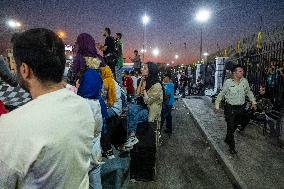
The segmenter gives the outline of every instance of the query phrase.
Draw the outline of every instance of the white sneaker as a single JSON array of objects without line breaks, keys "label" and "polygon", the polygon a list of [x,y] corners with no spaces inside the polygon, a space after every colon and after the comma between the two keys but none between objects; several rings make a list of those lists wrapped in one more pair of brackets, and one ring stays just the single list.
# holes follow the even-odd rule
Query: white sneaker
[{"label": "white sneaker", "polygon": [[102,155],[104,157],[108,159],[114,159],[115,157],[112,150],[108,150],[110,151],[103,152]]},{"label": "white sneaker", "polygon": [[136,136],[130,136],[127,141],[124,145],[126,148],[129,148],[133,146],[139,142],[139,141]]}]

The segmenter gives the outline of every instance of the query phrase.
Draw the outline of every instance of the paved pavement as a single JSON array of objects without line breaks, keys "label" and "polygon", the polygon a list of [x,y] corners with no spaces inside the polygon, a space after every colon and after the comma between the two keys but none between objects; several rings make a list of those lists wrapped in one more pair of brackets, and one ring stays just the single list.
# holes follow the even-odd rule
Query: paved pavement
[{"label": "paved pavement", "polygon": [[213,105],[208,101],[207,97],[192,97],[188,99],[182,99],[185,103],[203,134],[207,137],[211,147],[217,152],[218,156],[225,168],[228,174],[235,184],[241,188],[258,188],[263,189],[270,188],[284,188],[284,150],[272,144],[268,137],[264,137],[262,134],[262,128],[258,126],[249,125],[243,133],[236,133],[236,147],[238,154],[233,156],[228,153],[228,148],[223,141],[226,133],[226,125],[224,117],[222,113],[215,113],[213,110]]},{"label": "paved pavement", "polygon": [[163,140],[162,145],[158,150],[159,159],[157,168],[158,172],[157,181],[153,182],[138,182],[129,184],[129,189],[185,189],[206,188],[227,189],[234,188],[218,160],[216,155],[205,139],[190,115],[190,114],[182,100],[176,102],[175,106],[177,109],[173,111],[173,118],[174,130],[171,138],[163,134]]}]

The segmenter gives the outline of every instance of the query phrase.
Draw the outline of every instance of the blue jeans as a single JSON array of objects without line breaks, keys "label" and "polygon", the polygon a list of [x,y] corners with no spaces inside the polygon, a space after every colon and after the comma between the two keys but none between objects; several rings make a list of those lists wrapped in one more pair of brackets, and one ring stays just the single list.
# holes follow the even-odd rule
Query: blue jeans
[{"label": "blue jeans", "polygon": [[121,67],[117,66],[115,66],[115,70],[116,80],[121,86],[122,84],[122,72],[120,71],[122,71]]},{"label": "blue jeans", "polygon": [[129,106],[128,113],[128,133],[136,132],[137,126],[140,123],[149,121],[148,120],[148,110],[140,105],[133,104]]},{"label": "blue jeans", "polygon": [[89,189],[102,189],[101,178],[101,166],[98,166],[89,171]]}]

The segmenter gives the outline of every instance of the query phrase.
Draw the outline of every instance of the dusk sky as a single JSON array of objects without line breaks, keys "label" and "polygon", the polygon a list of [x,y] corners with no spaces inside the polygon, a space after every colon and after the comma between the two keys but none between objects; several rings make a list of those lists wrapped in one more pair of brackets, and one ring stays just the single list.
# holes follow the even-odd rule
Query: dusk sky
[{"label": "dusk sky", "polygon": [[[79,33],[85,32],[91,34],[97,42],[104,42],[102,35],[103,27],[110,27],[113,34],[119,32],[123,33],[125,58],[129,58],[135,48],[141,50],[143,41],[143,30],[142,17],[145,13],[150,17],[150,21],[147,26],[146,35],[147,47],[157,47],[160,51],[160,57],[157,59],[153,58],[152,53],[146,54],[146,58],[154,61],[169,62],[173,60],[176,53],[180,55],[180,62],[186,60],[191,62],[199,57],[200,35],[201,24],[194,19],[197,11],[201,8],[208,8],[211,12],[211,16],[207,23],[203,25],[204,32],[203,41],[203,51],[208,51],[210,53],[217,51],[217,42],[221,48],[231,44],[239,38],[255,33],[259,30],[261,23],[261,15],[263,19],[263,28],[265,29],[283,25],[284,21],[284,1],[278,0],[217,0],[213,1],[191,0],[126,0],[108,1],[86,0],[23,0],[19,1],[13,0],[0,0],[0,30],[6,27],[5,22],[9,19],[15,19],[21,22],[25,29],[37,27],[44,27],[49,28],[57,32],[63,30],[66,34],[65,42],[73,44]],[[183,47],[185,42],[188,48]]]}]

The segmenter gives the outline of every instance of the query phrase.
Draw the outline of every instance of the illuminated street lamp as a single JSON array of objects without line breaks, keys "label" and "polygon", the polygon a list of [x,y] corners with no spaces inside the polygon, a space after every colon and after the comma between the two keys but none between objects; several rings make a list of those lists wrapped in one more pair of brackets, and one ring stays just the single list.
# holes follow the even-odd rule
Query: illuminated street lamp
[{"label": "illuminated street lamp", "polygon": [[176,54],[175,57],[175,59],[178,59],[179,57],[180,56]]},{"label": "illuminated street lamp", "polygon": [[60,38],[64,38],[65,37],[65,33],[63,32],[59,32],[58,34]]},{"label": "illuminated street lamp", "polygon": [[159,56],[160,51],[158,51],[160,50],[156,48],[154,49],[153,49],[152,53],[155,57]]},{"label": "illuminated street lamp", "polygon": [[141,52],[142,53],[146,53],[148,51],[145,49],[141,49],[140,53]]},{"label": "illuminated street lamp", "polygon": [[[209,20],[210,16],[210,14],[211,14],[209,10],[203,9],[202,9],[198,11],[195,18],[196,20],[197,21],[202,24],[207,22]],[[200,61],[202,58],[202,25],[201,27],[201,33],[200,48]]]},{"label": "illuminated street lamp", "polygon": [[20,28],[22,24],[19,22],[15,20],[9,20],[8,19],[7,24],[10,28],[17,29],[15,28]]},{"label": "illuminated street lamp", "polygon": [[62,32],[58,32],[58,36],[61,38],[64,38],[65,37],[65,33],[61,31]]},{"label": "illuminated street lamp", "polygon": [[142,59],[144,63],[144,53],[146,52],[145,48],[146,34],[146,26],[149,22],[150,20],[149,16],[146,15],[146,12],[142,18],[142,22],[144,27],[143,34],[143,46],[142,44],[143,48],[142,46],[143,51],[142,54]]},{"label": "illuminated street lamp", "polygon": [[209,55],[209,53],[208,52],[204,52],[203,54],[205,58],[206,64],[207,62],[207,58]]},{"label": "illuminated street lamp", "polygon": [[169,66],[170,64],[168,62],[166,66]]},{"label": "illuminated street lamp", "polygon": [[201,23],[203,23],[207,22],[210,17],[210,11],[205,9],[201,9],[203,10],[199,10],[196,15],[196,20]]},{"label": "illuminated street lamp", "polygon": [[208,52],[204,52],[203,56],[204,55],[206,57],[209,55]]},{"label": "illuminated street lamp", "polygon": [[142,17],[142,21],[144,25],[147,25],[148,24],[150,20],[149,16],[147,16],[146,14]]}]

